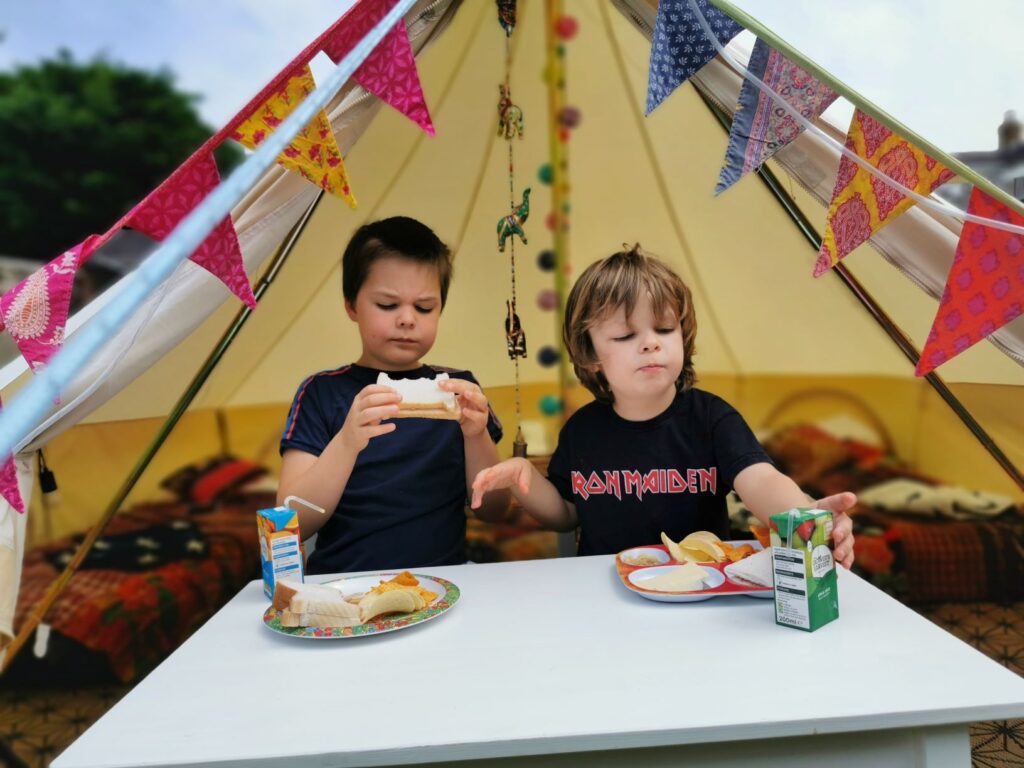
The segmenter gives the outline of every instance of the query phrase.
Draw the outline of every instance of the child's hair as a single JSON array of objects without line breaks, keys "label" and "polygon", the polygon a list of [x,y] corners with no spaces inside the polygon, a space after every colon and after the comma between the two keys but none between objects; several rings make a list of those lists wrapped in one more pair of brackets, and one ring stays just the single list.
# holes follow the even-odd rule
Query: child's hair
[{"label": "child's hair", "polygon": [[655,316],[673,313],[681,326],[684,349],[684,364],[676,385],[678,391],[686,391],[694,385],[696,377],[692,361],[695,351],[696,319],[690,290],[678,275],[660,260],[644,253],[639,244],[630,247],[624,243],[623,250],[591,265],[581,274],[572,289],[566,303],[563,328],[563,340],[580,381],[599,401],[612,402],[613,396],[605,376],[597,367],[598,362],[589,330],[622,306],[628,319],[641,297],[649,294]]},{"label": "child's hair", "polygon": [[450,250],[429,227],[410,217],[396,216],[365,224],[357,230],[347,245],[342,258],[342,285],[344,299],[354,305],[358,293],[365,281],[373,262],[382,257],[398,255],[418,262],[436,266],[440,284],[441,306],[444,307],[453,272]]}]

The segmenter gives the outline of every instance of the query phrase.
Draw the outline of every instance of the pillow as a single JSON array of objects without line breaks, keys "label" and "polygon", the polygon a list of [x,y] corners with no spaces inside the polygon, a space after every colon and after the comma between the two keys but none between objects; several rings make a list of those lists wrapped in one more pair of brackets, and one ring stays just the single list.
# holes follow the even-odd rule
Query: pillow
[{"label": "pillow", "polygon": [[814,426],[807,424],[799,424],[781,430],[765,441],[764,448],[782,472],[788,475],[801,487],[819,477],[825,473],[842,465],[850,460],[850,453],[841,440]]},{"label": "pillow", "polygon": [[243,485],[267,474],[266,468],[253,462],[228,455],[221,455],[197,463],[184,466],[167,477],[160,483],[161,487],[173,493],[182,501],[202,507],[209,506],[238,492]]},{"label": "pillow", "polygon": [[1015,502],[1010,497],[953,486],[931,486],[915,480],[902,478],[890,480],[862,490],[858,494],[859,501],[883,511],[929,517],[963,520],[995,518],[1016,508]]}]

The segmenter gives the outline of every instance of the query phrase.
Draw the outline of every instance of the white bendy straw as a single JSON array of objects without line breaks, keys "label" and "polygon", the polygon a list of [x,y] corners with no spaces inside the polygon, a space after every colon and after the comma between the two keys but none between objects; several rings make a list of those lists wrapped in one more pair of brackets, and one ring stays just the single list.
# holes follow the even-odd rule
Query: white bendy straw
[{"label": "white bendy straw", "polygon": [[321,507],[294,495],[290,495],[284,499],[283,503],[285,507],[289,507],[291,502],[295,501],[308,508],[321,514],[325,514],[325,509]]}]

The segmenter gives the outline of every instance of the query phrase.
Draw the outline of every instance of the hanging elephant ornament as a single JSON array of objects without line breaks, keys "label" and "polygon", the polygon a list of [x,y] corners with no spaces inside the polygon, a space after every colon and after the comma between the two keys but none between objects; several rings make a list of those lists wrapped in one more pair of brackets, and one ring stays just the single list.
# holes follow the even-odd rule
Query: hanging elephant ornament
[{"label": "hanging elephant ornament", "polygon": [[507,37],[511,37],[514,28],[516,23],[516,0],[496,0],[499,22],[504,30]]},{"label": "hanging elephant ornament", "polygon": [[527,358],[527,353],[526,338],[525,333],[522,328],[520,320],[515,310],[515,305],[512,301],[506,300],[507,314],[505,322],[505,330],[508,355],[512,361],[520,357]]},{"label": "hanging elephant ornament", "polygon": [[522,138],[524,130],[524,122],[522,110],[511,101],[508,87],[504,84],[499,84],[499,98],[498,107],[499,119],[497,135],[507,140],[517,137]]},{"label": "hanging elephant ornament", "polygon": [[512,213],[499,219],[497,226],[498,248],[500,252],[504,252],[506,239],[514,235],[518,235],[524,245],[528,243],[525,233],[522,227],[529,215],[529,197],[531,188],[527,187],[523,193],[522,201],[518,207],[514,209]]}]

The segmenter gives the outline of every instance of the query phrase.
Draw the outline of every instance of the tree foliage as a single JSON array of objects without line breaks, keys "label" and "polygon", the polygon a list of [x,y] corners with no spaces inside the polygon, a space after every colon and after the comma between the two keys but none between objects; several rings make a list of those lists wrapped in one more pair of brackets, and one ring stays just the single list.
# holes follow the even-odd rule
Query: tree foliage
[{"label": "tree foliage", "polygon": [[[118,218],[151,191],[214,132],[200,120],[195,107],[198,96],[177,91],[170,71],[148,72],[114,64],[101,57],[78,63],[64,50],[54,59],[0,74],[0,254],[48,261],[92,233],[104,233]],[[217,149],[217,161],[223,176],[240,161],[243,151],[229,142]]]}]

